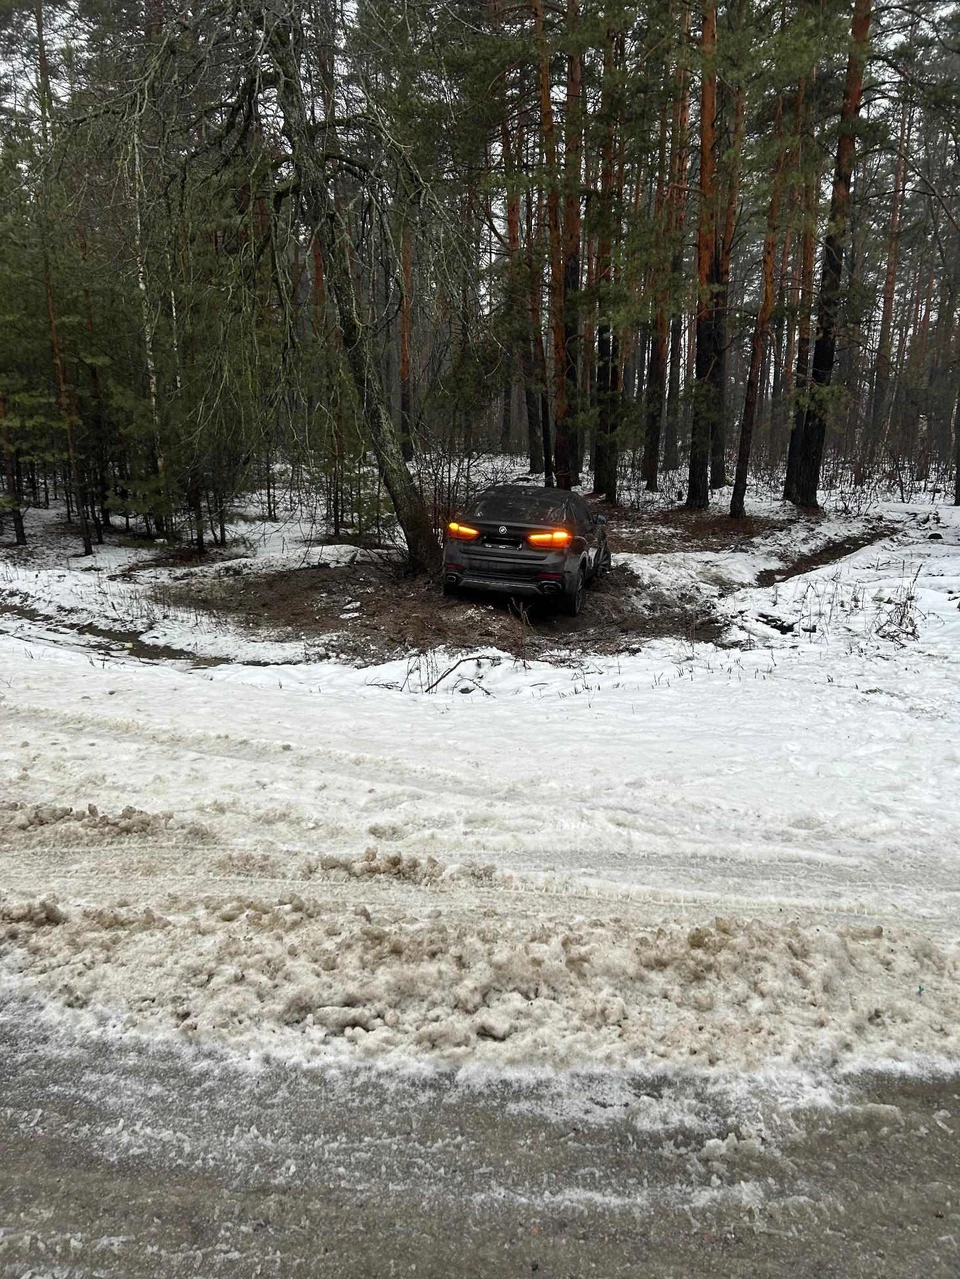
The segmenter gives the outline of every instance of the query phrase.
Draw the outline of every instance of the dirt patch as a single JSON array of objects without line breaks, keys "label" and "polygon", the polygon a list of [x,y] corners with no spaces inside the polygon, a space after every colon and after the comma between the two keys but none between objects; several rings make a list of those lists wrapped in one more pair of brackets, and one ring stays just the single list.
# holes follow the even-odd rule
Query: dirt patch
[{"label": "dirt patch", "polygon": [[443,597],[436,583],[404,572],[396,563],[359,562],[335,567],[323,565],[262,574],[224,575],[163,585],[164,605],[204,609],[276,638],[293,638],[317,644],[316,656],[335,655],[366,665],[441,646],[458,651],[487,645],[528,659],[551,653],[613,652],[627,650],[646,639],[674,635],[705,640],[717,637],[720,627],[699,601],[672,601],[651,611],[638,576],[625,567],[617,567],[590,587],[582,614],[575,618],[563,616],[550,603],[468,592],[456,597]]},{"label": "dirt patch", "polygon": [[627,512],[619,516],[611,512],[609,516],[608,538],[612,551],[645,554],[684,551],[734,551],[744,549],[757,539],[784,531],[791,526],[791,520],[764,516],[751,517],[736,521],[716,510],[693,511],[678,507],[656,512],[655,520],[643,525],[635,525],[636,517]]},{"label": "dirt patch", "polygon": [[763,570],[758,574],[757,585],[761,587],[771,586],[828,565],[846,557],[890,535],[894,530],[888,525],[878,525],[865,532],[829,542],[817,551],[799,557],[790,564],[782,568],[774,570]]},{"label": "dirt patch", "polygon": [[29,606],[12,602],[8,599],[0,599],[0,616],[10,616],[41,624],[55,630],[69,632],[94,638],[103,643],[90,645],[91,651],[110,655],[119,647],[124,648],[128,656],[147,661],[186,661],[196,666],[209,666],[221,664],[223,659],[204,656],[168,645],[161,645],[145,642],[142,638],[143,632],[107,628],[91,623],[78,623],[62,616],[53,617]]}]

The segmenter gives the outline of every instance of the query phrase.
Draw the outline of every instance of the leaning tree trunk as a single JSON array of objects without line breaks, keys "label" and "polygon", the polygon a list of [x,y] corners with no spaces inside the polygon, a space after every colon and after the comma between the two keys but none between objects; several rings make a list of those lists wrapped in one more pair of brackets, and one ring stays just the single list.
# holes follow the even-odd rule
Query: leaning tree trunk
[{"label": "leaning tree trunk", "polygon": [[425,503],[414,483],[403,457],[402,443],[389,411],[369,327],[363,323],[350,263],[350,241],[348,229],[330,193],[322,159],[318,154],[299,74],[299,58],[303,37],[298,8],[292,6],[283,12],[270,32],[268,52],[277,76],[277,99],[305,210],[316,232],[324,263],[326,281],[335,305],[344,353],[381,473],[406,541],[410,566],[427,571],[438,570],[441,562],[440,547]]},{"label": "leaning tree trunk", "polygon": [[840,301],[844,243],[849,219],[851,182],[856,153],[856,126],[861,104],[867,41],[873,0],[855,0],[849,55],[827,237],[825,241],[818,314],[818,330],[813,357],[811,394],[801,433],[796,506],[816,508],[827,423],[827,397],[824,390],[831,384],[836,352],[836,332]]}]

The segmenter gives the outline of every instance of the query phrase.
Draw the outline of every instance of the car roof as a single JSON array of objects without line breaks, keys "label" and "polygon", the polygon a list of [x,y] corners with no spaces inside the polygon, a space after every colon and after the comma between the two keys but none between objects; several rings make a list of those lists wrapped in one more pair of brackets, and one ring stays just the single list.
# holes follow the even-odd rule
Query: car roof
[{"label": "car roof", "polygon": [[568,518],[566,503],[569,496],[568,491],[551,488],[504,484],[492,486],[474,497],[466,508],[464,514],[478,518],[501,518],[557,522]]}]

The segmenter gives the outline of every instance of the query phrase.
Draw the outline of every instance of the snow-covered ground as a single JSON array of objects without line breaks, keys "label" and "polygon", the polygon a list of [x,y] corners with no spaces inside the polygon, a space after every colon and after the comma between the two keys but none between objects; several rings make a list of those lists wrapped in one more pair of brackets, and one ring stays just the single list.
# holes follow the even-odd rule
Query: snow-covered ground
[{"label": "snow-covered ground", "polygon": [[[51,540],[34,553],[0,559],[0,659],[0,954],[4,979],[79,1017],[136,1033],[171,1033],[304,1057],[414,1058],[494,1066],[681,1065],[750,1069],[960,1060],[960,744],[960,513],[950,508],[887,506],[879,513],[895,531],[838,562],[763,588],[755,580],[862,526],[839,516],[790,528],[737,550],[623,557],[653,591],[703,591],[727,626],[723,647],[660,640],[622,656],[525,663],[498,652],[428,653],[366,669],[315,659],[304,644],[261,641],[208,615],[163,608],[155,588],[172,569],[126,573],[144,550],[100,549],[92,564],[70,558]],[[287,530],[208,574],[356,555],[356,548],[313,547]],[[181,660],[137,661],[119,631],[181,652]],[[189,663],[186,653],[233,659],[214,666]]]}]

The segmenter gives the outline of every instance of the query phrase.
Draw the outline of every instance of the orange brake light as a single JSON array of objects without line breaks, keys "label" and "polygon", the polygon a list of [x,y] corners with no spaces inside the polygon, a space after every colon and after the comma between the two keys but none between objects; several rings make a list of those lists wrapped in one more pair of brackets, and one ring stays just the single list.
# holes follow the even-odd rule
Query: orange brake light
[{"label": "orange brake light", "polygon": [[548,532],[528,534],[528,540],[531,545],[540,547],[563,548],[569,546],[572,540],[572,535],[567,529],[559,529]]},{"label": "orange brake light", "polygon": [[468,541],[476,539],[480,535],[480,531],[472,527],[455,522],[450,522],[447,527],[447,532],[450,537],[455,540],[459,540]]}]

